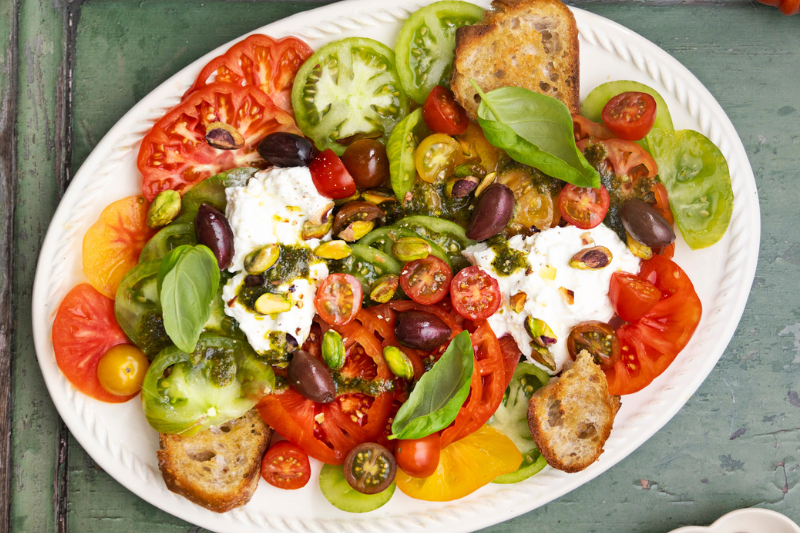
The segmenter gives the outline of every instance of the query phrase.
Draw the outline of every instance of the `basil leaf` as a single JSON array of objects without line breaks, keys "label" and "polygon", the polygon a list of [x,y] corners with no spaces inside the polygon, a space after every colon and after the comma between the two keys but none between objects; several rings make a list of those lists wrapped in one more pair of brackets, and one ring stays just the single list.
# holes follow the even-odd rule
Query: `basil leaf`
[{"label": "basil leaf", "polygon": [[599,188],[601,183],[599,174],[586,160],[575,144],[571,114],[565,105],[557,99],[521,87],[503,87],[484,94],[472,80],[472,82],[482,99],[478,112],[479,122],[487,139],[493,145],[506,151],[511,158],[519,162],[536,168],[548,175],[568,182],[576,186]]},{"label": "basil leaf", "polygon": [[211,314],[211,304],[217,292],[220,276],[220,271],[216,260],[210,249],[202,245],[194,246],[183,245],[175,249],[163,259],[159,275],[160,286],[159,295],[163,312],[163,320],[165,329],[170,338],[180,350],[190,353],[194,351],[200,335]]},{"label": "basil leaf", "polygon": [[468,396],[474,367],[474,352],[468,331],[463,331],[454,338],[442,356],[431,369],[422,376],[407,400],[398,411],[392,426],[392,433],[389,439],[416,439],[424,437],[447,427],[454,421],[462,405]]}]

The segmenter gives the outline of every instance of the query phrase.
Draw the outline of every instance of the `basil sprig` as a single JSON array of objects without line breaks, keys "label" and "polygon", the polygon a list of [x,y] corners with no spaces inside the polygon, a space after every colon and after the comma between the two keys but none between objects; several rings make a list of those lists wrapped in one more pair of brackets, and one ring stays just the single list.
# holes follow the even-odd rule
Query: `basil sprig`
[{"label": "basil sprig", "polygon": [[211,304],[217,292],[220,276],[220,271],[215,257],[208,247],[201,245],[194,246],[184,245],[174,249],[163,258],[158,278],[158,290],[163,313],[164,327],[170,338],[179,349],[188,353],[193,353],[201,333],[211,314]]},{"label": "basil sprig", "polygon": [[568,109],[560,100],[521,87],[503,87],[484,94],[473,80],[471,82],[481,97],[481,104],[478,111],[479,123],[487,139],[493,145],[504,150],[512,159],[540,170],[546,174],[580,187],[600,188],[601,183],[599,174],[587,161],[577,147],[574,138],[572,118]]},{"label": "basil sprig", "polygon": [[425,373],[417,383],[409,398],[399,409],[392,425],[392,433],[389,439],[416,439],[424,437],[447,427],[454,421],[462,405],[468,396],[474,367],[474,352],[468,332],[464,331],[454,338],[442,356],[429,371]]}]

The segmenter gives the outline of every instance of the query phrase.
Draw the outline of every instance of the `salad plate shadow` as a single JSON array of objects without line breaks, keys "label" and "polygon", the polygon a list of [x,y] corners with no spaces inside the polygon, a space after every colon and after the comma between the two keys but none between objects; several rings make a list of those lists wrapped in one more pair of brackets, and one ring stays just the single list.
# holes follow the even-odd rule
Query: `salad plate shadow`
[{"label": "salad plate shadow", "polygon": [[[345,513],[328,504],[315,482],[322,464],[312,460],[312,481],[301,490],[284,492],[262,482],[248,506],[223,514],[212,513],[167,490],[157,465],[158,434],[148,426],[138,400],[121,404],[104,404],[82,395],[64,378],[57,366],[51,340],[52,323],[59,303],[72,286],[85,280],[80,260],[83,235],[109,202],[141,192],[141,177],[135,164],[140,141],[163,112],[177,104],[208,60],[224,52],[232,42],[213,51],[174,75],[133,107],[104,137],[75,176],[53,218],[40,254],[33,294],[34,341],[40,365],[49,392],[62,419],[94,461],[133,493],[167,512],[209,530],[221,532],[308,531],[318,532],[405,531],[472,531],[513,518],[549,502],[587,482],[625,458],[668,422],[692,395],[714,367],[732,337],[744,309],[755,272],[760,238],[760,214],[754,177],[741,142],[727,116],[708,90],[682,65],[651,42],[616,23],[574,8],[580,34],[581,97],[599,84],[616,79],[636,80],[655,88],[666,100],[677,128],[695,129],[708,137],[721,149],[729,164],[735,200],[731,224],[725,237],[711,248],[693,252],[679,237],[674,259],[693,280],[704,309],[703,318],[691,342],[664,373],[643,391],[625,397],[602,457],[581,473],[567,474],[550,468],[516,485],[490,485],[463,499],[445,503],[425,502],[409,498],[398,491],[389,504],[364,516]],[[371,37],[392,47],[404,20],[427,0],[402,0],[386,3],[369,0],[349,0],[301,13],[254,31],[276,37],[297,36],[316,49],[331,41],[352,36]],[[488,8],[489,0],[479,0],[474,3]]]}]

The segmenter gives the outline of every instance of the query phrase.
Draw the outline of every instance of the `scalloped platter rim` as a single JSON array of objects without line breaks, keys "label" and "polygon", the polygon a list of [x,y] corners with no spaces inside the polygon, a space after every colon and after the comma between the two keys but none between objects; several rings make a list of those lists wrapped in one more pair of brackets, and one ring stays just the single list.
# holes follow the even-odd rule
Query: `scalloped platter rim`
[{"label": "scalloped platter rim", "polygon": [[[281,491],[262,482],[248,506],[223,514],[212,513],[167,490],[157,465],[158,436],[147,424],[138,401],[112,405],[94,401],[77,392],[57,370],[50,331],[58,305],[70,288],[85,279],[81,267],[81,237],[107,204],[119,198],[140,193],[140,178],[135,163],[140,140],[162,114],[178,102],[206,62],[224,52],[232,43],[220,47],[178,72],[135,105],[103,138],[74,177],[55,214],[42,247],[33,290],[33,321],[36,352],[47,387],[62,419],[85,450],[110,475],[142,499],[182,519],[216,532],[357,532],[438,530],[452,532],[471,531],[505,521],[545,504],[591,480],[626,457],[670,420],[707,377],[732,337],[743,312],[755,272],[760,239],[760,213],[754,177],[743,146],[731,122],[708,90],[680,63],[650,41],[616,23],[574,7],[581,45],[581,97],[599,84],[614,79],[634,79],[656,88],[668,102],[676,127],[701,131],[721,148],[731,169],[735,201],[731,226],[722,241],[707,250],[691,251],[679,237],[675,259],[694,281],[704,307],[704,316],[692,341],[664,374],[639,393],[623,398],[623,405],[601,459],[582,472],[570,475],[549,468],[517,485],[490,485],[461,500],[444,503],[416,501],[397,491],[391,503],[364,516],[339,512],[324,499],[315,481],[321,465],[313,460],[311,483],[299,491]],[[427,0],[394,0],[389,7],[379,6],[375,0],[347,0],[286,18],[254,31],[278,38],[294,34],[315,49],[332,40],[353,36],[370,36],[392,47],[403,21]],[[488,7],[489,0],[477,0],[477,4]]]}]

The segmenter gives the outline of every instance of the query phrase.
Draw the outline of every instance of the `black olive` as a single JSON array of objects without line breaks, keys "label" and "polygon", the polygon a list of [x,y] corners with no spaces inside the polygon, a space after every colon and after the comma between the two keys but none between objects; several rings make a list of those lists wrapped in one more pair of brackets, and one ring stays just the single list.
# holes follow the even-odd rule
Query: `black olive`
[{"label": "black olive", "polygon": [[207,246],[216,257],[220,270],[229,267],[234,254],[234,240],[232,230],[228,221],[222,212],[207,204],[201,204],[195,218],[195,232],[198,243]]},{"label": "black olive", "polygon": [[675,240],[676,236],[671,226],[661,213],[649,204],[639,199],[631,199],[622,206],[621,213],[621,221],[627,232],[639,243],[652,248],[666,246],[670,244]]},{"label": "black olive", "polygon": [[404,346],[415,349],[427,351],[432,350],[440,346],[450,338],[452,331],[440,318],[433,314],[420,311],[407,311],[398,314],[395,329],[395,335],[399,343]]},{"label": "black olive", "polygon": [[501,232],[509,222],[513,214],[515,202],[513,193],[510,188],[503,184],[495,183],[486,188],[478,198],[465,235],[470,239],[478,241],[483,241]]},{"label": "black olive", "polygon": [[314,402],[327,404],[333,402],[335,398],[335,385],[331,376],[323,363],[304,350],[295,350],[287,369],[288,382],[304,397]]},{"label": "black olive", "polygon": [[308,166],[314,157],[313,152],[313,147],[310,141],[296,134],[284,132],[276,132],[266,136],[259,144],[257,150],[260,156],[266,161],[274,166],[285,167],[295,167]]},{"label": "black olive", "polygon": [[395,478],[397,467],[396,460],[390,451],[377,443],[368,442],[359,445],[352,449],[345,460],[344,471],[345,478],[350,486],[357,491],[364,494],[376,494],[385,490],[391,485]]}]

